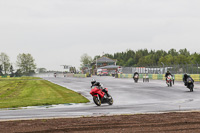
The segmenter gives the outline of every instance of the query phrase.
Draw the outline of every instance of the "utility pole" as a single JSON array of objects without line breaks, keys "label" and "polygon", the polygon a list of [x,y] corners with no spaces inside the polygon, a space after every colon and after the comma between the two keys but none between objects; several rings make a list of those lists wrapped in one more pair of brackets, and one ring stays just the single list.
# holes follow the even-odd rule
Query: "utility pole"
[{"label": "utility pole", "polygon": [[96,71],[97,69],[97,56],[96,58]]},{"label": "utility pole", "polygon": [[161,63],[163,66],[163,75],[164,73],[164,63],[162,61]]}]

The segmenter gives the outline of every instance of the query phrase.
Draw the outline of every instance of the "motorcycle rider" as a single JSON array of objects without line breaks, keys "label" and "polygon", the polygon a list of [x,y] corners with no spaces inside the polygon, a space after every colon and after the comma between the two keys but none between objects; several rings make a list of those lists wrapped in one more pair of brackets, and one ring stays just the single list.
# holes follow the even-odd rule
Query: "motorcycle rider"
[{"label": "motorcycle rider", "polygon": [[104,88],[103,87],[100,82],[96,82],[96,80],[94,79],[92,79],[91,84],[92,84],[91,89],[93,86],[97,86],[97,88],[103,90],[101,91],[105,92],[109,99],[111,98],[106,89]]},{"label": "motorcycle rider", "polygon": [[171,71],[167,71],[165,75],[166,80],[167,82],[167,78],[170,74],[171,76],[173,75],[169,72]]},{"label": "motorcycle rider", "polygon": [[192,79],[193,83],[194,81],[192,78],[193,77],[190,77],[186,72],[183,77],[183,81],[185,86],[187,86],[187,79],[190,78]]},{"label": "motorcycle rider", "polygon": [[135,75],[138,75],[139,78],[139,73],[137,72],[135,72],[133,76],[134,79]]},{"label": "motorcycle rider", "polygon": [[93,86],[97,86],[95,85],[96,81],[95,79],[92,79],[91,84],[92,84],[91,89]]}]

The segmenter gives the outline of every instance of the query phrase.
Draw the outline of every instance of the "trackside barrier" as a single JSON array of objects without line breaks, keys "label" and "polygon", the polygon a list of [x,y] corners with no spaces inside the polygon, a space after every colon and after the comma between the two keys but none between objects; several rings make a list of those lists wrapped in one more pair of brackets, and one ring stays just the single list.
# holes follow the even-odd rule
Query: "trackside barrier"
[{"label": "trackside barrier", "polygon": [[76,77],[80,77],[84,78],[88,76],[85,74],[75,74],[72,76]]},{"label": "trackside barrier", "polygon": [[157,79],[160,80],[165,80],[165,75],[163,74],[157,74]]},{"label": "trackside barrier", "polygon": [[200,81],[200,75],[198,74],[193,74],[189,75],[195,80],[193,81]]},{"label": "trackside barrier", "polygon": [[73,77],[75,75],[72,73],[67,73],[66,76],[69,77]]},{"label": "trackside barrier", "polygon": [[[158,80],[165,80],[165,74],[148,74],[149,79]],[[190,76],[195,80],[193,81],[200,82],[200,74],[190,74]],[[118,78],[132,78],[133,76],[133,74],[118,74]],[[173,75],[175,76],[175,81],[182,81],[183,79],[183,74],[177,74]],[[139,74],[139,78],[141,78],[141,79],[147,74]]]},{"label": "trackside barrier", "polygon": [[175,81],[182,81],[183,79],[183,74],[175,74]]},{"label": "trackside barrier", "polygon": [[158,78],[157,74],[152,74],[152,79],[157,80]]},{"label": "trackside barrier", "polygon": [[118,78],[132,78],[133,76],[133,74],[118,74]]},{"label": "trackside barrier", "polygon": [[0,76],[0,78],[10,78],[9,74],[8,76]]}]

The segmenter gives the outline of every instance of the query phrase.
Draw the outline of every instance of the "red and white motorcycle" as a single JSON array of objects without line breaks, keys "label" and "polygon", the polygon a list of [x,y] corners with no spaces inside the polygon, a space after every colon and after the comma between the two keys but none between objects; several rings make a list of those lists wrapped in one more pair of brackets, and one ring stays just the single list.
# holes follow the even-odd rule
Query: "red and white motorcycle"
[{"label": "red and white motorcycle", "polygon": [[93,97],[93,99],[94,103],[98,106],[101,106],[102,103],[109,103],[107,104],[112,105],[113,103],[113,97],[112,99],[111,95],[108,94],[108,89],[107,88],[103,88],[103,89],[98,86],[93,86],[90,92],[90,93]]},{"label": "red and white motorcycle", "polygon": [[170,75],[168,75],[167,77],[166,84],[169,86],[167,87],[172,87],[172,85],[173,77]]}]

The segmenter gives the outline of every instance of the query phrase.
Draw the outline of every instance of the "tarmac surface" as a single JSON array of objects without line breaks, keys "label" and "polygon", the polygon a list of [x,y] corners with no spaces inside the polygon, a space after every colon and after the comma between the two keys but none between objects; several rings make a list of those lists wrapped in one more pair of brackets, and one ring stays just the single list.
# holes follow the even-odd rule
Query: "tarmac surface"
[{"label": "tarmac surface", "polygon": [[[81,116],[102,116],[107,115],[130,114],[156,113],[168,112],[181,111],[191,111],[200,110],[200,83],[195,84],[194,92],[189,92],[189,90],[184,86],[182,82],[175,82],[175,85],[171,87],[167,87],[165,81],[157,80],[150,80],[150,82],[142,82],[142,78],[138,83],[134,83],[133,79],[123,79],[105,76],[99,77],[84,78],[64,77],[44,77],[44,79],[65,87],[69,89],[73,90],[81,94],[87,98],[92,102],[84,104],[67,104],[48,106],[31,107],[27,107],[20,109],[0,109],[0,121],[14,120],[33,119],[58,118],[83,117]],[[91,85],[90,82],[93,78],[102,83],[104,87],[108,88],[109,94],[114,98],[114,104],[111,106],[107,104],[103,104],[99,107],[94,104],[92,100],[92,96],[89,94]]]},{"label": "tarmac surface", "polygon": [[120,115],[111,116],[89,117],[71,118],[49,119],[43,119],[29,120],[7,121],[0,121],[0,132],[3,133],[64,133],[68,132],[73,133],[112,133],[200,133],[200,112],[175,112],[173,113],[152,114]]}]

